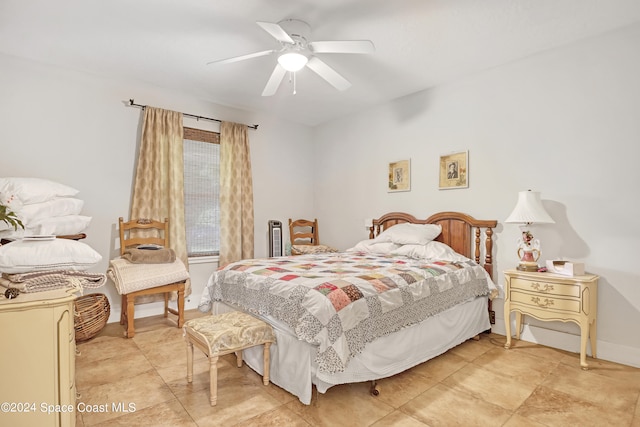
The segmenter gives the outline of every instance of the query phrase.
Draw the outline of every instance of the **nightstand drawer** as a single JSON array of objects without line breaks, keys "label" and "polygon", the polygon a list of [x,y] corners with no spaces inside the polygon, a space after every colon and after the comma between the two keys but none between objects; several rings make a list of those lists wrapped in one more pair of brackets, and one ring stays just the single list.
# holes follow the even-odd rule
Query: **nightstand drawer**
[{"label": "nightstand drawer", "polygon": [[550,295],[546,295],[534,294],[512,290],[510,296],[510,301],[513,303],[518,303],[527,305],[537,309],[545,309],[573,313],[580,313],[581,309],[581,301],[578,299],[569,299],[554,297]]},{"label": "nightstand drawer", "polygon": [[555,283],[551,283],[544,281],[521,279],[523,278],[511,278],[511,289],[519,289],[544,294],[556,295],[580,298],[580,285],[576,284]]}]

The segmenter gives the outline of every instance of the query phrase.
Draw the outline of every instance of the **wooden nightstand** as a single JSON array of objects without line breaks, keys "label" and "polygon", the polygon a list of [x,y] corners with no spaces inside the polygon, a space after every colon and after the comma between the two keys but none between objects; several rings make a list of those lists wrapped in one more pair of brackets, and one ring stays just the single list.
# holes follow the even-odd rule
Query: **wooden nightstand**
[{"label": "wooden nightstand", "polygon": [[579,325],[581,330],[580,363],[583,370],[589,369],[586,360],[586,350],[587,340],[590,340],[592,357],[596,359],[597,335],[596,319],[597,309],[597,286],[598,276],[590,274],[570,277],[549,273],[527,272],[516,270],[508,270],[504,272],[506,281],[505,288],[505,299],[504,312],[507,341],[504,348],[509,349],[511,345],[511,333],[510,312],[515,311],[516,329],[516,338],[519,339],[522,325],[522,316],[526,314],[543,321],[572,321]]}]

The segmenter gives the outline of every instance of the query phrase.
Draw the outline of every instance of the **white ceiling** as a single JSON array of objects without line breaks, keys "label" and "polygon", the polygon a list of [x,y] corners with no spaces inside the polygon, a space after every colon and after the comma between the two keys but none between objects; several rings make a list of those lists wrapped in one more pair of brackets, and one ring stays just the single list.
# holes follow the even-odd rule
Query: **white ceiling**
[{"label": "white ceiling", "polygon": [[[251,111],[266,111],[295,122],[314,125],[470,74],[587,37],[599,34],[640,21],[640,0],[238,0],[0,0],[0,52],[104,76],[145,82],[186,92],[202,99]],[[304,69],[297,74],[297,94],[293,96],[291,84],[285,79],[274,97],[262,97],[261,93],[277,60],[274,55],[223,65],[205,65],[211,61],[280,47],[274,38],[256,25],[255,21],[277,22],[287,18],[301,19],[311,24],[311,40],[372,40],[376,47],[374,55],[317,54],[353,84],[347,91],[339,92],[310,70]]]}]

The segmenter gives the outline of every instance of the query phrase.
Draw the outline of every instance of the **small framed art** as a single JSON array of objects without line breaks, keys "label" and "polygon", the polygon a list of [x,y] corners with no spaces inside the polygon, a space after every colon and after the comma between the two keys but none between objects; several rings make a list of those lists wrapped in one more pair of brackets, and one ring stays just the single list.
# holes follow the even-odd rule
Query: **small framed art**
[{"label": "small framed art", "polygon": [[388,180],[388,192],[393,192],[410,191],[411,187],[410,163],[410,159],[408,160],[403,160],[389,163]]},{"label": "small framed art", "polygon": [[439,189],[447,189],[468,188],[468,179],[469,175],[468,160],[468,151],[464,151],[440,156],[439,171]]}]

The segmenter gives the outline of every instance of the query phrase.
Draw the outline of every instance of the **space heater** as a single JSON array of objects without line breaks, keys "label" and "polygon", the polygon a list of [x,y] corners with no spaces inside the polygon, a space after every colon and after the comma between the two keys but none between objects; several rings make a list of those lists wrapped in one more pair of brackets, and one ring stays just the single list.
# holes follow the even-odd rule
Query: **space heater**
[{"label": "space heater", "polygon": [[282,222],[275,220],[268,220],[269,232],[269,257],[278,257],[283,256],[282,235]]}]

